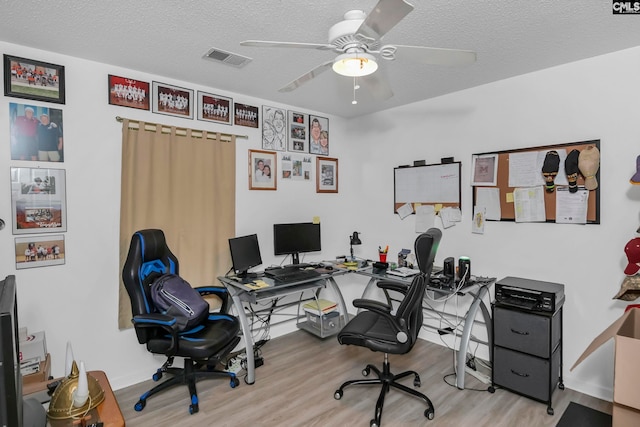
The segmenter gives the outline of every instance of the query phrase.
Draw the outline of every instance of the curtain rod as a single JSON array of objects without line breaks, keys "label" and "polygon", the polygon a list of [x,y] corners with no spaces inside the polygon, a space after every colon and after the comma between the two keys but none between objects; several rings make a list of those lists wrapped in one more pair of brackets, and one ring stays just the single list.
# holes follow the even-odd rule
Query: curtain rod
[{"label": "curtain rod", "polygon": [[[200,134],[200,138],[205,132],[209,135],[215,135],[219,134],[223,137],[228,137],[229,139],[234,136],[237,138],[248,139],[248,135],[237,135],[226,133],[210,131],[198,130],[192,129],[192,136],[198,137],[198,134]],[[145,122],[145,130],[150,131],[156,131],[156,126],[162,126],[161,133],[171,133],[171,126],[160,124],[155,123]],[[176,134],[182,136],[186,135],[187,128],[176,127]],[[129,123],[138,126],[136,127],[132,126],[133,129],[139,129],[139,125],[140,121],[136,120],[129,119]],[[120,123],[124,121],[124,118],[117,116],[114,118]]]}]

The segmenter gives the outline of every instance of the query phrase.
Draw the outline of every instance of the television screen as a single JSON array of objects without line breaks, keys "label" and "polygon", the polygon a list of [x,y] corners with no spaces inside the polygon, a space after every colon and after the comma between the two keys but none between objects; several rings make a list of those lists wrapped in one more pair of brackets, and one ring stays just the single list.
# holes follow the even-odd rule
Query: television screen
[{"label": "television screen", "polygon": [[247,271],[251,268],[262,264],[262,262],[257,235],[255,234],[239,237],[229,239],[229,245],[234,271],[237,275],[242,277],[247,276]]},{"label": "television screen", "polygon": [[22,378],[19,362],[19,345],[16,288],[15,276],[11,275],[0,281],[0,426],[23,426]]},{"label": "television screen", "polygon": [[314,252],[321,251],[321,243],[320,224],[308,223],[291,223],[287,224],[274,224],[274,255],[286,255],[291,254],[293,258],[293,263],[296,264],[299,262],[299,253]]}]

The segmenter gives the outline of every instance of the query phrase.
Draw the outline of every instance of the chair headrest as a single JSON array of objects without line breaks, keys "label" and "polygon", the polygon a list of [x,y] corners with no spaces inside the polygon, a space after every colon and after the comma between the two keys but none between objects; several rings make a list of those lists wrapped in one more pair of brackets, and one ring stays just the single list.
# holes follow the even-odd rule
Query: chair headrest
[{"label": "chair headrest", "polygon": [[144,262],[162,258],[166,256],[168,249],[163,231],[158,229],[149,229],[136,232],[139,236],[141,241],[141,253]]},{"label": "chair headrest", "polygon": [[414,249],[419,269],[424,274],[428,273],[435,259],[442,233],[440,229],[436,228],[431,228],[416,238],[414,245]]}]

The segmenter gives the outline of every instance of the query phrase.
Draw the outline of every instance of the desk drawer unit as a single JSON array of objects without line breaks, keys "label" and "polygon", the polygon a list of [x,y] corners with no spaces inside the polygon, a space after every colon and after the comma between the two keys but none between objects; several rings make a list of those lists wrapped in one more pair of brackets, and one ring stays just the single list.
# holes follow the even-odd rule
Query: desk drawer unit
[{"label": "desk drawer unit", "polygon": [[558,307],[555,313],[531,311],[493,303],[492,308],[493,314],[492,318],[494,335],[493,344],[492,392],[498,386],[548,404],[547,412],[553,416],[552,395],[556,388],[563,389],[562,374],[562,306]]},{"label": "desk drawer unit", "polygon": [[543,402],[547,402],[551,400],[551,395],[556,387],[557,383],[553,382],[550,385],[550,378],[559,378],[560,350],[556,349],[551,358],[551,360],[537,357],[500,347],[496,347],[494,353],[494,383],[513,391]]}]

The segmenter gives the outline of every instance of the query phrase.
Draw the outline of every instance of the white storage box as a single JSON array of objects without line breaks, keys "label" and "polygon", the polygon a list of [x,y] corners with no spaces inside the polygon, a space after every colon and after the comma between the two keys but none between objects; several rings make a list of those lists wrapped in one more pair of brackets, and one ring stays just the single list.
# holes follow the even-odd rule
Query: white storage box
[{"label": "white storage box", "polygon": [[19,361],[23,362],[27,360],[38,358],[38,361],[42,362],[45,361],[47,352],[45,334],[44,330],[32,334],[28,334],[26,340],[19,342],[20,352]]}]

